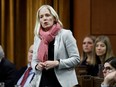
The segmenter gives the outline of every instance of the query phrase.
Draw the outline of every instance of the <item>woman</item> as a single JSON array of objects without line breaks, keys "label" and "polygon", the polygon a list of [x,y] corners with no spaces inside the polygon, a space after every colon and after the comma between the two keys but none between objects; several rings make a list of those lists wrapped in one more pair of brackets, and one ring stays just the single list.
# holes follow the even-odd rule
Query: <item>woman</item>
[{"label": "woman", "polygon": [[[107,60],[106,61],[104,65],[103,73],[104,77],[104,81],[102,82],[101,87],[116,87],[116,83],[115,85],[116,81],[116,57],[112,57]],[[111,86],[112,85],[114,86]]]},{"label": "woman", "polygon": [[110,41],[108,37],[106,36],[98,36],[96,39],[94,49],[93,53],[94,51],[93,56],[94,57],[98,60],[100,60],[99,65],[99,71],[98,76],[103,77],[102,72],[102,68],[105,61],[109,58],[113,56],[113,53]]},{"label": "woman", "polygon": [[90,63],[91,60],[92,50],[94,46],[94,44],[96,37],[94,36],[89,35],[87,36],[83,39],[83,43],[82,46],[83,52],[81,56],[81,61],[88,60],[85,62]]},{"label": "woman", "polygon": [[37,12],[37,18],[35,28],[34,47],[34,51],[32,61],[32,66],[35,71],[37,74],[33,81],[32,80],[31,86],[34,87],[36,84],[36,87],[71,87],[77,84],[78,84],[78,82],[76,76],[75,69],[74,69],[77,64],[79,64],[80,60],[78,49],[76,43],[76,41],[73,36],[70,30],[66,30],[62,28],[63,26],[57,14],[53,8],[51,6],[47,5],[42,5]]},{"label": "woman", "polygon": [[96,37],[94,36],[89,36],[91,35],[87,36],[86,36],[83,41],[82,48],[83,48],[83,52],[81,58],[81,63],[79,67],[84,66],[86,66],[87,70],[86,68],[87,73],[86,71],[87,75],[97,76],[98,70],[97,59],[96,61],[95,57],[92,57],[92,53],[95,41]]},{"label": "woman", "polygon": [[95,42],[95,48],[94,49],[96,53],[94,54],[96,54],[95,57],[98,57],[100,60],[102,65],[103,63],[104,65],[104,61],[105,61],[109,58],[113,56],[113,52],[109,38],[106,36],[98,36]]}]

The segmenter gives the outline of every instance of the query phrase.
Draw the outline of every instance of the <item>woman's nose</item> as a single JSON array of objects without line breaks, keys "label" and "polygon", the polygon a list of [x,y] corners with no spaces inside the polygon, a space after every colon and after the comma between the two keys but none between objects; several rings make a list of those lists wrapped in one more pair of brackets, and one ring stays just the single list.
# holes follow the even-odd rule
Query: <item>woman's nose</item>
[{"label": "woman's nose", "polygon": [[97,49],[101,49],[100,45],[99,47],[98,45]]},{"label": "woman's nose", "polygon": [[108,71],[105,69],[103,69],[102,72],[105,73]]},{"label": "woman's nose", "polygon": [[85,43],[85,47],[89,46],[87,45],[89,44]]},{"label": "woman's nose", "polygon": [[45,17],[44,15],[43,20],[46,20],[46,16]]}]

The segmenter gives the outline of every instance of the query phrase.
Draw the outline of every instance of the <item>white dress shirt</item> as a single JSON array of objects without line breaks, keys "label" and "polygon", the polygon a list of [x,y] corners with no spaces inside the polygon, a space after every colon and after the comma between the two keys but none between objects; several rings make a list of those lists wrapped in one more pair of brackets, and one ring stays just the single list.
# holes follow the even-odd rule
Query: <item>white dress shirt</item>
[{"label": "white dress shirt", "polygon": [[[29,73],[29,75],[26,82],[25,81],[24,87],[25,87],[30,83],[33,78],[35,74],[33,70],[33,68]],[[28,67],[23,74],[19,80],[18,79],[17,85],[21,85],[20,84],[23,78],[25,73],[30,66],[28,63]]]}]

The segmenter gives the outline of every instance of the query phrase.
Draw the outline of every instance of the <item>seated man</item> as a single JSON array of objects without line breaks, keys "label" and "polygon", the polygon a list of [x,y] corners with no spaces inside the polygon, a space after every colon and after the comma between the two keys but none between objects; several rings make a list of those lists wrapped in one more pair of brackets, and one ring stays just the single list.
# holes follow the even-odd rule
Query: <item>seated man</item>
[{"label": "seated man", "polygon": [[[32,56],[33,52],[33,45],[31,45],[29,49],[27,59],[28,57],[28,62],[27,66],[23,67],[17,72],[16,77],[16,83],[17,85],[21,85],[21,87],[26,87],[26,85],[30,83],[32,80],[35,74],[31,67]],[[27,75],[25,78],[25,73]],[[27,73],[27,71],[28,72],[28,76]],[[28,71],[29,70],[29,73]]]},{"label": "seated man", "polygon": [[104,81],[102,82],[101,87],[116,87],[116,57],[112,57],[107,60],[106,61],[104,65],[103,73],[104,77]]},{"label": "seated man", "polygon": [[14,87],[14,83],[16,70],[15,65],[10,62],[7,58],[5,58],[3,49],[2,48],[0,44],[0,82],[4,82],[5,86],[6,87]]}]

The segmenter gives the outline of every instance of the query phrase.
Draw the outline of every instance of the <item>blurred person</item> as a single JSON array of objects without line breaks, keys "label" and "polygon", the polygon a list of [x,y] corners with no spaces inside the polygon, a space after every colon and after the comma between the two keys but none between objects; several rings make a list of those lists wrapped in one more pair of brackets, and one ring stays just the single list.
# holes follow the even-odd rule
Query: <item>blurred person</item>
[{"label": "blurred person", "polygon": [[101,85],[101,87],[116,87],[116,57],[112,57],[108,59],[107,59],[104,64],[103,72],[104,80]]},{"label": "blurred person", "polygon": [[[33,45],[31,45],[28,51],[28,53],[27,58],[28,62],[27,66],[25,66],[18,70],[17,74],[16,75],[16,85],[21,85],[22,87],[26,87],[33,79],[35,75],[34,71],[32,69],[31,64],[33,51]],[[24,79],[25,75],[28,70],[29,70],[29,74],[26,79],[25,81]]]},{"label": "blurred person", "polygon": [[98,67],[98,62],[97,64],[98,61],[94,58],[96,57],[92,57],[92,53],[94,46],[94,42],[95,44],[96,37],[91,35],[86,36],[83,40],[83,44],[82,45],[83,51],[81,57],[81,62],[79,66],[79,67],[84,66],[86,67],[86,74],[88,75],[97,76],[98,70],[99,70]]},{"label": "blurred person", "polygon": [[91,59],[92,51],[92,50],[94,46],[94,44],[96,37],[91,35],[86,36],[83,40],[82,47],[83,50],[81,51],[83,51],[81,57],[81,61],[82,63],[85,59],[87,63],[89,63]]},{"label": "blurred person", "polygon": [[36,73],[36,77],[34,79],[28,87],[72,87],[78,83],[75,71],[75,67],[79,64],[80,60],[79,54],[75,38],[73,36],[71,31],[69,30],[63,29],[63,26],[55,10],[49,5],[43,5],[38,9],[37,14],[37,16],[35,30],[34,45],[34,49],[32,61],[32,66]]},{"label": "blurred person", "polygon": [[98,76],[103,77],[102,72],[102,68],[105,61],[109,58],[114,56],[113,53],[113,51],[111,46],[110,39],[106,36],[102,35],[97,37],[95,43],[94,49],[93,53],[94,51],[93,56],[94,57],[99,60],[100,60],[99,63],[99,71]]},{"label": "blurred person", "polygon": [[5,57],[3,49],[1,45],[0,46],[0,82],[4,82],[5,86],[6,87],[14,87],[15,82],[14,84],[15,78],[15,74],[17,70],[16,69],[15,65],[12,63],[6,58]]}]

